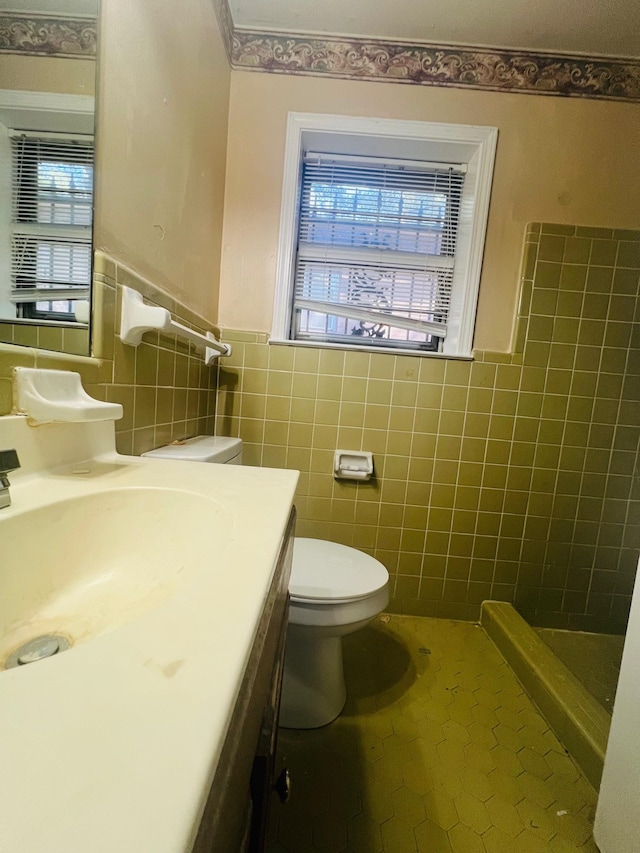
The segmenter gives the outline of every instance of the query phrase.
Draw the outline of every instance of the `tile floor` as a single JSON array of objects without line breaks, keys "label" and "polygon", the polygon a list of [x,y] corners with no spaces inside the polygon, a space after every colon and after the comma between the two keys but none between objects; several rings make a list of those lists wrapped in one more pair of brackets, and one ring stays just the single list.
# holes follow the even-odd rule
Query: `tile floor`
[{"label": "tile floor", "polygon": [[538,634],[557,656],[583,684],[608,712],[612,712],[617,687],[624,644],[625,636],[577,632],[546,628],[536,629]]},{"label": "tile floor", "polygon": [[598,853],[590,831],[597,796],[529,700],[503,659],[479,625],[427,618],[382,615],[378,622],[345,639],[345,671],[350,696],[343,714],[332,724],[316,731],[280,731],[278,761],[290,769],[293,787],[290,802],[284,807],[273,797],[268,853],[511,853],[566,853],[578,850]]}]

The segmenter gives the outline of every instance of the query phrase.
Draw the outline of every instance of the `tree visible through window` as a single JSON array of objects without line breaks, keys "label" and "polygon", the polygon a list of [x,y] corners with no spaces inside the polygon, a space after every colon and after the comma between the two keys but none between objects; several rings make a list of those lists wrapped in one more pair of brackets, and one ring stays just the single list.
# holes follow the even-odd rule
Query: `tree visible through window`
[{"label": "tree visible through window", "polygon": [[472,356],[473,336],[497,137],[496,128],[379,118],[300,113],[288,114],[280,228],[271,343],[419,353],[463,357]]},{"label": "tree visible through window", "polygon": [[451,290],[459,209],[465,170],[461,167],[438,167],[417,163],[391,163],[371,158],[342,158],[314,153],[306,155],[303,167],[296,264],[294,307],[295,337],[335,341],[358,338],[369,345],[383,344],[437,350],[440,330],[446,321]]}]

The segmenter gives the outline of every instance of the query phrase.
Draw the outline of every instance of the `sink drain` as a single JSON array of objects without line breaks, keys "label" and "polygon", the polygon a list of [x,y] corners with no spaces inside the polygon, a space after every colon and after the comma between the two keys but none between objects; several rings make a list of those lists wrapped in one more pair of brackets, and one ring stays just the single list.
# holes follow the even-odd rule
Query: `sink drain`
[{"label": "sink drain", "polygon": [[35,662],[54,655],[69,648],[70,644],[66,638],[56,635],[42,635],[28,641],[7,657],[5,664],[5,668],[7,669]]}]

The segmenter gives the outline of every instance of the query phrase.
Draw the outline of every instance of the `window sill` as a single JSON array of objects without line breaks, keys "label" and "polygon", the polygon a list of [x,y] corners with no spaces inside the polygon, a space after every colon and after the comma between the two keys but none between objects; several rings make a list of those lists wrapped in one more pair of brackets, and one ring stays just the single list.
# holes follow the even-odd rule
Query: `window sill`
[{"label": "window sill", "polygon": [[412,356],[422,358],[432,358],[449,360],[474,361],[474,354],[451,354],[435,352],[423,352],[411,349],[382,349],[378,347],[357,346],[349,346],[342,344],[325,342],[290,340],[270,337],[268,342],[270,345],[300,347],[320,349],[329,349],[348,352],[363,352],[381,354],[392,356]]}]

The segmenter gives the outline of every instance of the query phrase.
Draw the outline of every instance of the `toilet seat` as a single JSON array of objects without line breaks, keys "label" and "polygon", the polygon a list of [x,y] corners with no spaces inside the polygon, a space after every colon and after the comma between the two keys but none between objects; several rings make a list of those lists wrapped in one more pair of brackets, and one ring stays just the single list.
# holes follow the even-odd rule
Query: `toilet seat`
[{"label": "toilet seat", "polygon": [[356,549],[333,542],[322,540],[296,537],[294,541],[293,563],[289,586],[290,595],[293,602],[316,604],[334,604],[358,601],[374,595],[387,585],[389,578],[387,570],[378,560]]}]

